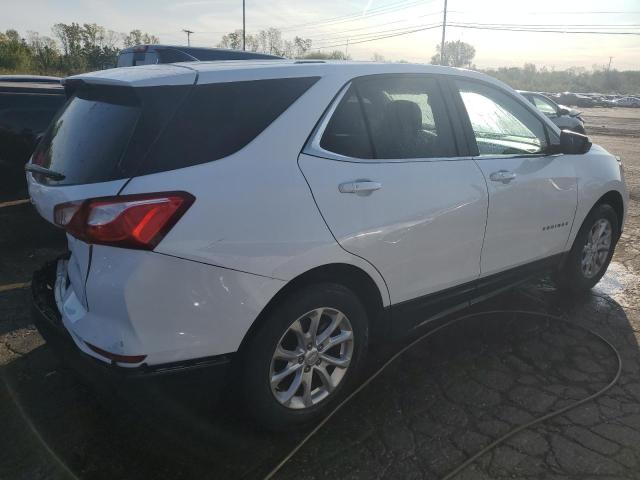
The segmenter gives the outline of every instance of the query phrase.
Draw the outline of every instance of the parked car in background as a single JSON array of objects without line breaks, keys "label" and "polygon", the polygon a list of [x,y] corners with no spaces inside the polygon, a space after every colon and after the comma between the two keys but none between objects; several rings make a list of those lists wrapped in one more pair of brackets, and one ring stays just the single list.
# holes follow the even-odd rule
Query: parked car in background
[{"label": "parked car in background", "polygon": [[584,121],[580,115],[582,113],[567,106],[559,105],[547,96],[541,93],[525,91],[518,91],[523,96],[560,128],[574,131],[578,133],[585,134]]},{"label": "parked car in background", "polygon": [[510,87],[482,73],[432,65],[277,61],[201,62],[99,71],[65,80],[72,98],[44,135],[27,168],[30,197],[42,217],[66,230],[70,254],[33,275],[34,321],[47,340],[67,353],[70,363],[114,376],[154,377],[196,374],[207,387],[236,381],[254,418],[279,430],[323,418],[354,385],[371,338],[385,341],[485,298],[542,272],[552,271],[561,289],[582,293],[596,284],[606,271],[623,228],[628,195],[619,160],[583,135],[561,130]]},{"label": "parked car in background", "polygon": [[46,129],[57,112],[64,104],[66,99],[64,91],[59,79],[55,77],[19,76],[0,76],[0,198],[7,200],[26,196],[26,185],[24,177],[24,166],[35,148],[38,138]]},{"label": "parked car in background", "polygon": [[119,53],[117,61],[117,67],[172,63],[194,61],[229,60],[266,59],[283,59],[278,56],[246,51],[216,48],[206,48],[196,47],[164,45],[154,44],[152,45],[140,45],[124,49]]},{"label": "parked car in background", "polygon": [[636,97],[629,96],[627,97],[618,98],[612,102],[616,105],[614,106],[627,107],[636,107],[634,108],[640,107],[640,98]]}]

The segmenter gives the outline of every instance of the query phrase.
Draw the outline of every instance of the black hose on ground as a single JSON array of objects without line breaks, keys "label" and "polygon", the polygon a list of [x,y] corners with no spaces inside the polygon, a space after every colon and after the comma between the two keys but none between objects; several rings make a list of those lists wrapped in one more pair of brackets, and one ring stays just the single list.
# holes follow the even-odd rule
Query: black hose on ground
[{"label": "black hose on ground", "polygon": [[464,315],[451,320],[424,334],[404,347],[391,357],[378,369],[340,403],[317,425],[284,457],[282,461],[265,476],[265,480],[272,479],[293,456],[348,402],[368,385],[377,377],[393,362],[405,352],[423,340],[452,325],[466,319],[483,315],[500,314],[523,314],[549,318],[555,321],[560,321],[587,332],[596,337],[610,349],[617,358],[618,366],[616,374],[608,384],[598,391],[584,398],[559,409],[539,417],[525,424],[518,426],[500,437],[473,455],[442,478],[442,480],[450,480],[460,473],[481,457],[515,435],[529,428],[565,413],[601,396],[615,385],[619,379],[622,371],[622,360],[619,352],[612,343],[596,332],[592,330],[558,316],[541,312],[522,310],[493,310]]}]

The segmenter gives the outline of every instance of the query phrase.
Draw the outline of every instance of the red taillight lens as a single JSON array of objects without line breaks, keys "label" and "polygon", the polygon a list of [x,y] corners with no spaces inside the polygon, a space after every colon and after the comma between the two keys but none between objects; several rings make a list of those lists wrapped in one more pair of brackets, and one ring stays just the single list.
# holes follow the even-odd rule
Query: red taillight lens
[{"label": "red taillight lens", "polygon": [[71,235],[88,243],[101,244],[120,247],[152,250],[168,232],[196,199],[190,194],[185,192],[167,192],[161,193],[128,195],[90,199],[80,202],[70,202],[58,205],[54,209],[54,222],[63,227]]}]

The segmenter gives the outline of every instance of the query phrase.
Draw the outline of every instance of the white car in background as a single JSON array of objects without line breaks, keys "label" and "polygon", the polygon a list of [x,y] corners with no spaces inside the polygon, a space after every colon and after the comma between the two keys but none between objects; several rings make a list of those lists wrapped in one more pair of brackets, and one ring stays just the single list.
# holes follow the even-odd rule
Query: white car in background
[{"label": "white car in background", "polygon": [[42,216],[68,231],[69,255],[34,275],[33,287],[37,326],[50,341],[78,354],[70,361],[139,376],[198,371],[207,384],[218,378],[240,382],[248,408],[260,422],[272,428],[286,428],[319,418],[350,389],[371,340],[421,327],[440,314],[460,309],[543,271],[553,271],[561,287],[577,292],[589,289],[604,275],[623,227],[627,197],[622,167],[615,157],[576,133],[563,132],[510,87],[479,73],[436,65],[273,61],[199,62],[114,69],[71,77],[64,82],[72,98],[44,136],[26,169],[31,199]]}]

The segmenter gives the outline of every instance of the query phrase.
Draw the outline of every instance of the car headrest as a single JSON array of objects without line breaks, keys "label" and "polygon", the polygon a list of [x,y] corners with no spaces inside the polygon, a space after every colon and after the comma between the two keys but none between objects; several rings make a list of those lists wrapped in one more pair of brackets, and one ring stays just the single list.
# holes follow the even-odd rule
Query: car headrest
[{"label": "car headrest", "polygon": [[422,113],[419,105],[414,102],[406,100],[394,100],[387,104],[385,108],[385,123],[388,125],[394,125],[395,127],[405,131],[419,131],[422,127]]}]

